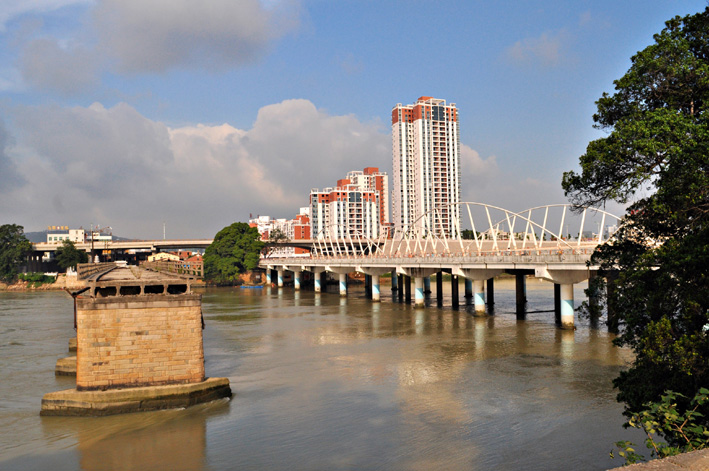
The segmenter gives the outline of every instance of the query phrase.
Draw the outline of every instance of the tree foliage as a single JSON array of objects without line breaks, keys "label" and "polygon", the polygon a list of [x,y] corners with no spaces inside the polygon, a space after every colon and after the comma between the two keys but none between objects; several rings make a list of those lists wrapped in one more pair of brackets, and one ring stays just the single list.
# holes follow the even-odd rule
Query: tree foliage
[{"label": "tree foliage", "polygon": [[65,239],[61,247],[58,248],[55,253],[55,257],[58,264],[61,268],[65,270],[70,267],[75,268],[78,263],[88,263],[88,255],[85,251],[77,249],[75,245],[72,241]]},{"label": "tree foliage", "polygon": [[[577,205],[592,205],[612,200],[630,204],[615,243],[603,246],[594,253],[591,263],[598,264],[611,285],[606,302],[617,313],[621,329],[615,343],[631,347],[636,355],[633,365],[613,382],[629,417],[645,409],[647,403],[658,403],[666,390],[677,391],[678,411],[684,412],[700,387],[709,385],[709,230],[709,14],[708,8],[694,15],[670,19],[663,30],[654,36],[654,43],[632,57],[631,67],[623,77],[615,81],[615,94],[603,94],[596,104],[595,126],[608,132],[606,137],[591,142],[580,159],[581,173],[565,172],[562,185],[566,194]],[[682,439],[670,430],[659,430],[671,446],[676,446]],[[698,416],[703,425],[707,424],[707,416]]]},{"label": "tree foliage", "polygon": [[256,228],[251,227],[245,223],[235,223],[224,228],[216,234],[212,244],[205,251],[204,260],[204,279],[222,284],[234,283],[238,281],[238,275],[258,266],[260,252],[264,245]]},{"label": "tree foliage", "polygon": [[0,280],[8,282],[14,281],[18,273],[18,269],[25,261],[27,257],[32,251],[32,244],[25,236],[23,230],[23,226],[12,224],[0,225]]}]

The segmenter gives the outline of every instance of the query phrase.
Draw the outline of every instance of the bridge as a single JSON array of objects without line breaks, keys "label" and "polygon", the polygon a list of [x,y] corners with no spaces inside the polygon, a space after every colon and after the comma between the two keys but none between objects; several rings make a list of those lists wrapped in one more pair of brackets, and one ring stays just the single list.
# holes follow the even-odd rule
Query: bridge
[{"label": "bridge", "polygon": [[[392,290],[398,290],[400,300],[405,292],[410,300],[410,284],[413,277],[415,287],[414,306],[424,307],[425,291],[430,291],[430,276],[436,274],[438,296],[442,296],[442,272],[451,273],[454,308],[458,302],[458,278],[465,278],[466,297],[473,297],[476,315],[486,315],[485,286],[487,281],[488,304],[492,302],[494,277],[503,273],[515,274],[517,281],[518,314],[523,307],[526,274],[554,283],[558,319],[562,328],[574,328],[574,303],[573,286],[595,275],[598,267],[590,265],[590,257],[597,246],[611,240],[620,223],[620,218],[600,209],[586,208],[573,212],[568,204],[546,205],[517,212],[481,203],[457,203],[469,230],[455,229],[456,237],[449,237],[442,229],[427,226],[428,213],[421,216],[408,227],[390,234],[380,234],[378,238],[365,237],[349,228],[334,227],[325,229],[313,239],[310,257],[262,258],[259,265],[267,270],[267,282],[271,282],[272,272],[277,271],[277,284],[281,288],[285,271],[293,271],[295,290],[300,289],[302,271],[315,274],[314,289],[321,292],[321,275],[326,272],[338,275],[341,296],[347,296],[346,277],[348,273],[357,272],[364,274],[374,302],[380,301],[380,275],[392,273]],[[333,238],[333,234],[348,234],[347,238]],[[576,229],[571,238],[570,226]]]},{"label": "bridge", "polygon": [[[172,240],[124,240],[102,241],[94,241],[93,246],[93,250],[110,250],[117,251],[140,250],[150,250],[154,252],[162,250],[171,250],[193,248],[206,248],[212,243],[213,239],[174,239]],[[44,242],[32,244],[36,252],[50,252],[55,251],[63,245],[60,243],[51,243]],[[90,242],[75,243],[76,248],[88,252],[92,251],[92,243]]]}]

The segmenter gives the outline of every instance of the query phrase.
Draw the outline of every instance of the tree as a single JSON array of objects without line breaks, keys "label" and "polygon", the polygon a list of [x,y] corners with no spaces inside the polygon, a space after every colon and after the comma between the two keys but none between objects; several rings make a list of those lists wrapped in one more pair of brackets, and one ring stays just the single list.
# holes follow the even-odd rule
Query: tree
[{"label": "tree", "polygon": [[18,273],[18,269],[32,251],[32,245],[25,236],[23,230],[23,226],[12,224],[0,225],[0,280],[7,282],[13,282]]},{"label": "tree", "polygon": [[[682,414],[689,408],[689,400],[709,381],[709,11],[707,7],[702,13],[670,19],[662,31],[654,36],[655,42],[631,58],[631,68],[615,83],[615,94],[604,94],[596,103],[595,126],[608,132],[607,136],[589,143],[585,155],[580,157],[581,173],[565,172],[562,184],[566,195],[578,206],[610,202],[631,203],[614,243],[600,247],[593,255],[591,263],[598,264],[610,287],[605,301],[617,314],[621,331],[615,343],[632,348],[636,357],[631,367],[614,380],[628,417],[645,410],[648,403],[659,403],[664,391],[677,391],[678,408]],[[681,437],[668,431],[659,431],[672,446],[682,443]],[[705,407],[699,421],[706,426],[708,420]]]},{"label": "tree", "polygon": [[221,284],[237,283],[239,274],[257,267],[259,262],[260,252],[264,245],[256,228],[251,227],[245,223],[235,223],[224,228],[216,234],[212,244],[205,251],[204,260],[204,279]]},{"label": "tree", "polygon": [[78,263],[88,263],[88,255],[85,251],[77,249],[72,241],[65,239],[62,246],[57,249],[55,253],[55,257],[58,264],[64,271],[70,267],[75,268]]}]

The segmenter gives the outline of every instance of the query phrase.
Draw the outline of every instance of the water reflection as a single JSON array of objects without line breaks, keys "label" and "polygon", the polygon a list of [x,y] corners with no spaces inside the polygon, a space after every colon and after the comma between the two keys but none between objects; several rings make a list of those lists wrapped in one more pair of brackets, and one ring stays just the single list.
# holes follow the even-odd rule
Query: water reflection
[{"label": "water reflection", "polygon": [[[356,285],[345,299],[335,290],[330,293],[269,288],[261,290],[204,289],[203,303],[206,369],[209,375],[230,377],[235,397],[221,406],[96,419],[38,418],[39,398],[49,390],[58,389],[52,368],[57,357],[66,350],[66,340],[72,333],[70,299],[64,329],[36,338],[45,328],[61,324],[64,314],[56,313],[39,303],[30,317],[16,305],[0,306],[3,319],[0,394],[0,431],[0,469],[39,469],[40,453],[58,457],[55,469],[107,469],[123,459],[122,468],[163,469],[539,469],[605,469],[617,464],[607,460],[607,451],[614,440],[636,439],[620,427],[623,420],[610,383],[629,354],[612,346],[612,334],[580,324],[577,331],[558,331],[551,313],[531,314],[525,322],[515,319],[513,284],[508,297],[503,283],[496,287],[496,316],[477,317],[450,308],[449,296],[442,307],[419,309],[387,299],[373,304]],[[551,290],[531,284],[527,294],[534,309],[543,310]],[[16,401],[18,388],[36,395],[21,406]],[[31,366],[39,348],[42,366]],[[16,459],[6,467],[8,449]],[[21,419],[8,414],[20,409]]]}]

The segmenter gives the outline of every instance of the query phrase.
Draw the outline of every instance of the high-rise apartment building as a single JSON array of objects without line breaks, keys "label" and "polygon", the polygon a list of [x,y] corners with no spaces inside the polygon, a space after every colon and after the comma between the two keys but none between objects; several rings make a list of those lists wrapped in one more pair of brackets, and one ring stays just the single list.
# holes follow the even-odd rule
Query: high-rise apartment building
[{"label": "high-rise apartment building", "polygon": [[422,234],[433,232],[436,236],[444,234],[448,237],[456,237],[460,228],[460,196],[460,150],[458,120],[458,112],[455,103],[447,104],[445,100],[422,96],[412,105],[397,104],[392,110],[393,173],[393,221],[395,228],[404,231],[417,230]]},{"label": "high-rise apartment building", "polygon": [[386,226],[389,215],[388,190],[388,179],[385,173],[379,172],[378,168],[369,167],[361,171],[348,172],[347,178],[338,180],[337,185],[323,190],[312,189],[310,194],[311,234],[314,239],[322,239],[326,238],[341,239],[360,237],[377,238],[387,235]]}]

